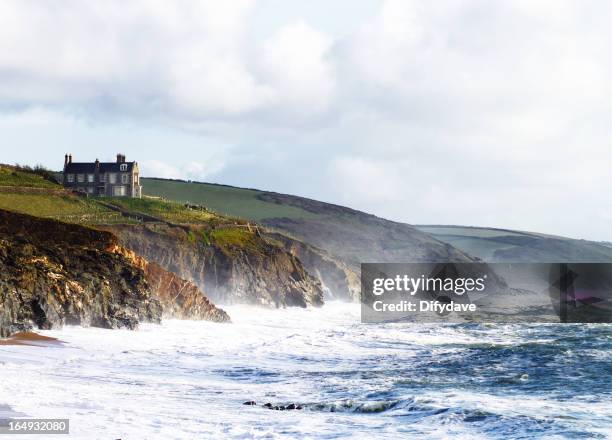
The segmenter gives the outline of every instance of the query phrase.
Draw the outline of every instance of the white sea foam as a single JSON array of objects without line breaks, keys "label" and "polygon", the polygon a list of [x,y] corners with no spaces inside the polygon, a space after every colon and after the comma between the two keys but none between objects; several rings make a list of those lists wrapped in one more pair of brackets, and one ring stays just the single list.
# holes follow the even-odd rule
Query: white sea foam
[{"label": "white sea foam", "polygon": [[[396,438],[411,435],[465,438],[504,431],[504,419],[532,417],[536,424],[543,420],[556,424],[567,403],[531,392],[506,396],[476,389],[460,381],[484,373],[506,374],[504,364],[470,365],[467,355],[483,346],[493,351],[528,343],[546,345],[547,337],[530,328],[518,333],[515,327],[496,326],[467,329],[463,327],[389,324],[385,325],[360,324],[358,304],[331,303],[320,309],[269,310],[242,306],[226,307],[233,320],[231,324],[169,320],[160,325],[146,324],[136,331],[71,328],[42,332],[67,342],[63,347],[0,346],[0,402],[29,417],[70,418],[72,438],[174,439],[203,438],[322,438],[349,435],[353,438]],[[612,426],[610,400],[585,399],[574,406],[575,424],[583,417],[595,417],[598,426],[589,432],[600,432]],[[275,411],[262,408],[266,401],[278,406],[294,402],[306,406],[302,411]],[[458,366],[456,377],[447,377],[435,366],[441,361]],[[488,416],[493,430],[482,431]],[[257,400],[257,406],[243,406],[246,400]],[[531,374],[526,380],[519,375],[516,383],[530,382]],[[466,423],[470,418],[484,422]]]}]

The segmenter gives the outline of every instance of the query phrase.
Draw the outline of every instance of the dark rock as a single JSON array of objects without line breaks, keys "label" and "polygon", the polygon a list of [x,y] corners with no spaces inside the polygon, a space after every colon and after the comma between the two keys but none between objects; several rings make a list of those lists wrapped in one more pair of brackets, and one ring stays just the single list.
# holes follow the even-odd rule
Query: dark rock
[{"label": "dark rock", "polygon": [[42,329],[54,328],[67,324],[76,324],[106,328],[122,328],[135,329],[140,321],[160,322],[162,307],[148,285],[144,272],[125,257],[108,250],[117,244],[116,238],[110,233],[83,227],[0,210],[0,319],[0,337],[5,337],[20,331],[28,330],[35,326]]},{"label": "dark rock", "polygon": [[256,402],[254,401],[247,401],[242,404],[244,405],[256,405]]},{"label": "dark rock", "polygon": [[131,251],[123,250],[134,255],[132,260],[145,271],[146,278],[152,290],[161,303],[164,317],[179,319],[191,319],[206,320],[216,322],[225,322],[230,321],[229,315],[223,310],[213,305],[195,284],[179,277],[173,273],[166,270],[157,264],[148,262]]},{"label": "dark rock", "polygon": [[294,410],[296,409],[296,405],[292,403],[292,404],[287,405],[286,409],[289,410]]},{"label": "dark rock", "polygon": [[360,291],[361,287],[360,283],[359,268],[350,266],[344,262],[339,258],[333,256],[324,250],[277,232],[266,232],[265,236],[269,237],[282,245],[284,249],[299,258],[305,269],[320,280],[324,289],[325,299],[337,299],[348,300],[358,302],[360,299]]},{"label": "dark rock", "polygon": [[263,407],[270,409],[274,408],[273,407],[273,405],[272,404],[268,402],[269,403],[264,404]]}]

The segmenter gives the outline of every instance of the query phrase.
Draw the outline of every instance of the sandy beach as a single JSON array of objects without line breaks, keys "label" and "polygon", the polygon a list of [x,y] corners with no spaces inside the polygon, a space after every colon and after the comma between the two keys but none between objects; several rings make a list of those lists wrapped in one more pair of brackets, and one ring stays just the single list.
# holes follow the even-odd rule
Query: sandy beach
[{"label": "sandy beach", "polygon": [[39,346],[43,347],[54,346],[59,346],[63,345],[63,342],[56,338],[41,335],[37,333],[27,331],[29,332],[23,332],[17,333],[11,337],[7,338],[0,339],[0,346],[16,345]]}]

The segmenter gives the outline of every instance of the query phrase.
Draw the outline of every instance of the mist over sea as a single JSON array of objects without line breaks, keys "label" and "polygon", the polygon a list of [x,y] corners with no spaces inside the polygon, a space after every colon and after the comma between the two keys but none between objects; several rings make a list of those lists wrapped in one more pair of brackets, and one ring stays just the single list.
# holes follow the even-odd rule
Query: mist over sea
[{"label": "mist over sea", "polygon": [[[490,325],[360,324],[359,305],[334,302],[319,309],[269,310],[244,306],[225,307],[232,318],[232,324],[169,320],[160,325],[146,324],[136,331],[67,327],[62,330],[41,332],[66,342],[62,347],[0,346],[0,407],[31,417],[70,418],[71,438],[175,439],[202,438],[369,438],[606,438],[612,435],[612,325]],[[274,405],[301,404],[303,410],[279,411],[263,408],[267,401]],[[251,400],[258,402],[254,407],[242,404]]]}]

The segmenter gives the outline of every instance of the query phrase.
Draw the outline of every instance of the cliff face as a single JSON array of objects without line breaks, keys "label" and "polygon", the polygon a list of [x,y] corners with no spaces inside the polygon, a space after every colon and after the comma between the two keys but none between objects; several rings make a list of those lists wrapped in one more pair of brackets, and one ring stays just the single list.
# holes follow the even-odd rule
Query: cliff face
[{"label": "cliff face", "polygon": [[124,256],[104,250],[113,240],[112,234],[0,210],[0,306],[0,336],[5,337],[13,333],[30,329],[35,326],[44,329],[70,324],[108,328],[135,328],[140,321],[159,322],[162,310],[161,304],[151,291],[146,281],[144,272],[130,263]]},{"label": "cliff face", "polygon": [[240,244],[234,244],[229,240],[223,244],[196,239],[202,232],[192,228],[157,224],[131,226],[123,225],[106,227],[118,236],[122,245],[133,250],[148,260],[157,264],[180,277],[191,281],[202,290],[216,303],[242,303],[278,307],[292,306],[323,305],[323,292],[320,283],[307,272],[297,258],[277,245],[266,242],[263,238],[253,236],[250,241]]},{"label": "cliff face", "polygon": [[360,298],[360,278],[358,272],[359,269],[354,269],[338,259],[332,256],[325,251],[300,241],[279,233],[268,232],[266,235],[282,244],[287,251],[299,258],[307,271],[321,281],[326,299],[338,299],[358,302]]},{"label": "cliff face", "polygon": [[230,320],[229,315],[221,309],[214,306],[195,284],[182,278],[154,263],[149,262],[132,251],[120,246],[113,246],[112,251],[125,256],[133,264],[144,271],[147,282],[162,306],[163,318],[190,319],[198,319],[219,322],[225,322]]},{"label": "cliff face", "polygon": [[34,327],[47,329],[69,324],[107,328],[134,328],[142,321],[159,322],[162,316],[223,321],[229,320],[227,314],[210,303],[195,285],[147,261],[133,252],[120,246],[116,237],[111,233],[0,210],[0,328],[0,337],[5,337],[16,332],[28,330]]}]

